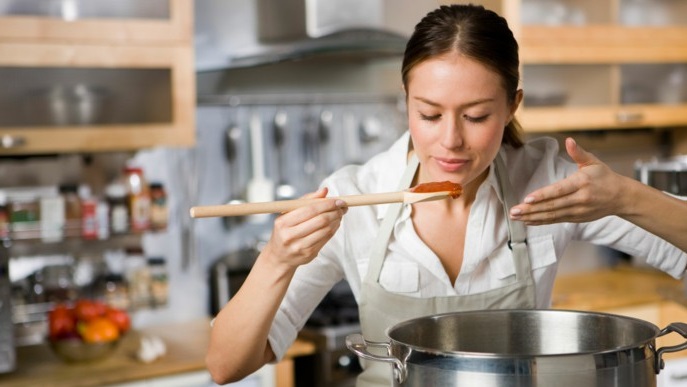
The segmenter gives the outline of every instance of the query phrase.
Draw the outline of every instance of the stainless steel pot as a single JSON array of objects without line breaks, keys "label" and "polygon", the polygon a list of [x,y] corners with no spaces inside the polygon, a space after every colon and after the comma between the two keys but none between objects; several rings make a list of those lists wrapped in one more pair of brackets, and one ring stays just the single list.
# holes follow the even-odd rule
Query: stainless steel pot
[{"label": "stainless steel pot", "polygon": [[635,166],[635,170],[636,178],[645,184],[676,195],[687,196],[687,157],[682,156],[660,161],[657,160],[648,162],[638,162]]},{"label": "stainless steel pot", "polygon": [[[388,343],[367,342],[360,334],[350,335],[346,338],[347,347],[362,359],[390,363],[394,386],[449,386],[514,387],[539,386],[610,387],[656,386],[656,375],[663,367],[662,353],[680,351],[687,348],[687,343],[656,349],[655,338],[675,331],[687,339],[687,323],[673,323],[662,330],[647,321],[611,314],[555,310],[490,310],[436,315],[409,320],[395,325],[387,331]],[[385,348],[389,356],[380,356],[369,351],[373,347]]]}]

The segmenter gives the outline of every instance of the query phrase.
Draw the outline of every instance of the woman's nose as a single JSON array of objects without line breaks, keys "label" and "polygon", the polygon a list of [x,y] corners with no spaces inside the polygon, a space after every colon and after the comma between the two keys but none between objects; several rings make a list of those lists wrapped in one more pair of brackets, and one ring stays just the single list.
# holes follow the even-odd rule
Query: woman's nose
[{"label": "woman's nose", "polygon": [[442,146],[443,146],[449,149],[457,148],[462,146],[464,141],[463,137],[463,133],[462,129],[459,124],[456,120],[447,120],[444,126],[443,131],[441,142]]}]

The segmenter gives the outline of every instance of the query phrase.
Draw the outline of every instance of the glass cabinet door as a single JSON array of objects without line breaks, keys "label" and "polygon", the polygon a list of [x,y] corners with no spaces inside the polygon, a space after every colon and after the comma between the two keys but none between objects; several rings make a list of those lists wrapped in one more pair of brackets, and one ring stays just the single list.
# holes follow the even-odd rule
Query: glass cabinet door
[{"label": "glass cabinet door", "polygon": [[171,69],[150,69],[128,68],[108,69],[94,68],[28,67],[0,67],[0,83],[4,85],[0,92],[0,128],[75,126],[84,127],[88,126],[163,123],[170,124],[172,119],[171,93],[172,87]]}]

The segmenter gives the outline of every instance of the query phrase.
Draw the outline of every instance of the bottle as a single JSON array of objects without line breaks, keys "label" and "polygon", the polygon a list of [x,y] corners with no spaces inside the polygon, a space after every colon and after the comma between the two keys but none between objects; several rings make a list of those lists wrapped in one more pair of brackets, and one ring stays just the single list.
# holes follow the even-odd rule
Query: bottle
[{"label": "bottle", "polygon": [[10,236],[10,224],[9,209],[7,205],[7,200],[6,195],[0,193],[0,239],[8,239]]},{"label": "bottle", "polygon": [[12,196],[10,203],[10,209],[9,214],[11,230],[13,237],[17,239],[32,238],[38,237],[40,233],[40,201],[38,195],[33,193],[26,193],[24,194]]},{"label": "bottle", "polygon": [[108,273],[102,278],[103,283],[102,296],[104,300],[108,305],[124,310],[128,310],[130,307],[130,303],[128,285],[121,274],[113,273]]},{"label": "bottle", "polygon": [[126,249],[125,268],[125,277],[128,284],[128,288],[130,300],[130,306],[134,309],[147,308],[151,305],[150,282],[150,274],[146,259],[143,252],[142,248],[138,247],[131,247]]},{"label": "bottle", "polygon": [[109,205],[106,200],[98,200],[96,208],[97,232],[97,236],[99,240],[105,240],[109,238],[110,234],[109,209]]},{"label": "bottle", "polygon": [[107,200],[109,205],[109,222],[111,234],[126,234],[129,230],[129,212],[127,202],[127,188],[123,185],[118,183],[114,183],[107,186],[105,191]]},{"label": "bottle", "polygon": [[92,240],[98,238],[97,209],[97,201],[91,194],[90,187],[82,184],[79,188],[79,196],[81,203],[81,236],[83,239]]},{"label": "bottle", "polygon": [[65,203],[64,198],[60,195],[53,196],[40,197],[40,228],[41,238],[43,242],[57,242],[63,239],[65,220]]},{"label": "bottle", "polygon": [[64,236],[80,236],[82,219],[81,202],[78,193],[78,186],[73,184],[64,184],[59,186],[59,193],[63,196],[65,204],[65,217]]},{"label": "bottle", "polygon": [[165,259],[162,257],[150,257],[147,261],[150,278],[150,294],[153,307],[159,307],[167,304],[168,296],[168,278]]},{"label": "bottle", "polygon": [[130,227],[132,232],[142,232],[150,229],[150,209],[151,203],[149,187],[144,177],[142,169],[138,167],[126,167],[124,171],[128,194],[128,203],[130,219]]},{"label": "bottle", "polygon": [[167,228],[168,219],[167,198],[166,192],[162,183],[156,182],[150,183],[151,205],[151,229],[159,231]]}]

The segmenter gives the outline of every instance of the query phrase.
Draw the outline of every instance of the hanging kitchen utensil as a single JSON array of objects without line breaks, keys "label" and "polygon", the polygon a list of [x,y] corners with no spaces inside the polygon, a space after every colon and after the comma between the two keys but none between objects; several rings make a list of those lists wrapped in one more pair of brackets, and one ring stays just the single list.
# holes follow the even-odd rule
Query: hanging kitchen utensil
[{"label": "hanging kitchen utensil", "polygon": [[[250,202],[268,202],[274,200],[275,187],[273,181],[266,176],[265,167],[265,157],[262,121],[260,115],[255,111],[250,118],[251,159],[252,163],[253,175],[247,186],[247,200]],[[254,223],[261,223],[269,220],[269,215],[263,214],[253,216],[248,220]]]},{"label": "hanging kitchen utensil", "polygon": [[322,163],[321,169],[324,175],[328,175],[335,171],[332,161],[333,146],[331,141],[333,120],[334,117],[331,111],[326,109],[321,111],[319,118],[318,129],[318,140]]},{"label": "hanging kitchen utensil", "polygon": [[[242,191],[240,184],[238,162],[239,149],[241,144],[242,130],[236,121],[232,120],[226,129],[224,135],[225,154],[229,168],[229,184],[230,196],[227,200],[226,203],[231,205],[245,203],[241,195]],[[223,220],[224,227],[229,230],[246,220],[242,217],[225,217]]]},{"label": "hanging kitchen utensil", "polygon": [[297,195],[297,189],[291,184],[290,184],[287,178],[288,171],[287,166],[289,165],[285,150],[285,146],[287,135],[288,116],[285,110],[278,110],[274,117],[273,124],[273,135],[274,145],[276,150],[277,164],[279,182],[276,189],[276,198],[279,200],[287,200],[295,198]]}]

